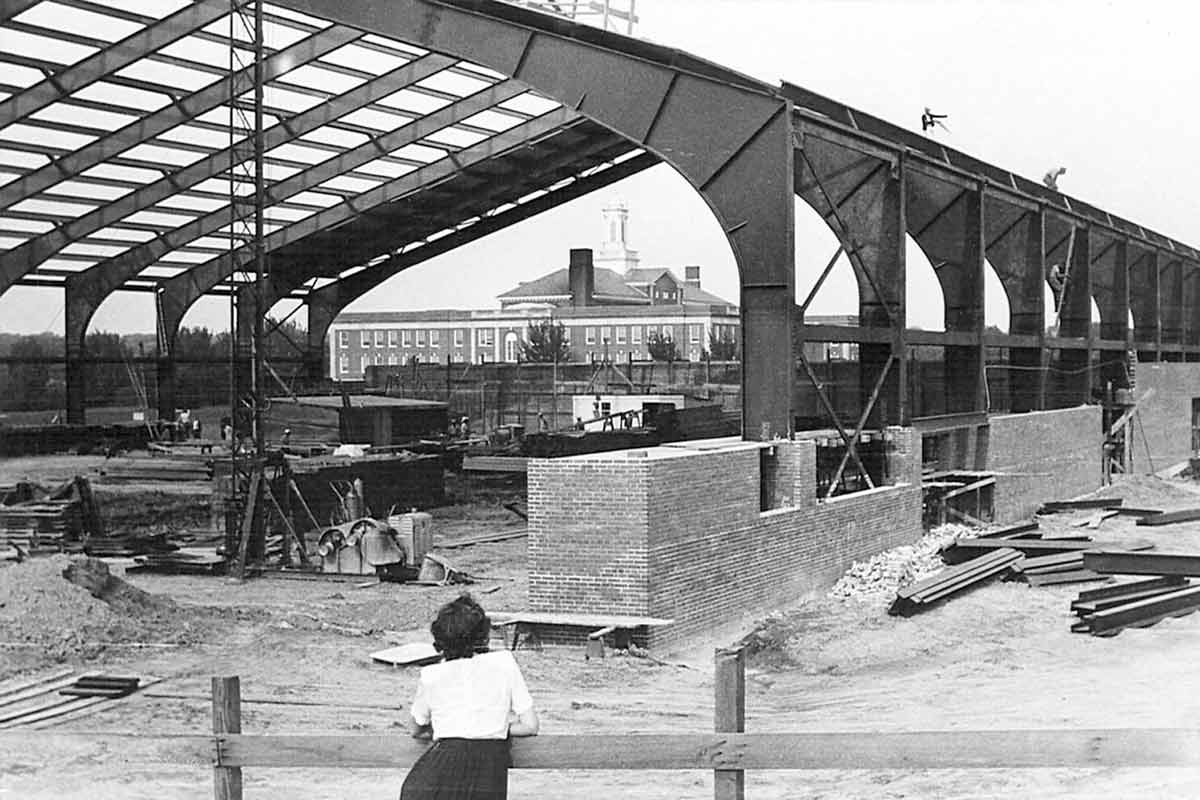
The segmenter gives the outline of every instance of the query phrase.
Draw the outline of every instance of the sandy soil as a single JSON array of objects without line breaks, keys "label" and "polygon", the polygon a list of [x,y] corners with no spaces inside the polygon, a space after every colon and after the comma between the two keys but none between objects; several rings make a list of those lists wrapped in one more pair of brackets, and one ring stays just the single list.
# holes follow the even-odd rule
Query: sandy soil
[{"label": "sandy soil", "polygon": [[[1080,586],[1033,588],[1017,583],[994,583],[908,620],[886,616],[885,601],[808,598],[789,609],[780,650],[787,658],[753,662],[748,675],[748,731],[972,730],[1010,728],[1193,726],[1200,709],[1200,614],[1103,639],[1070,633],[1068,605]],[[242,678],[244,731],[257,733],[394,732],[415,685],[416,671],[372,664],[367,655],[391,642],[422,638],[432,610],[457,590],[396,585],[373,586],[261,579],[233,585],[221,579],[137,575],[130,581],[185,604],[243,610],[205,642],[159,647],[109,647],[92,654],[88,665],[166,679],[142,693],[55,728],[64,731],[195,733],[209,729],[208,676],[238,674]],[[517,656],[533,689],[546,733],[711,731],[712,649],[738,637],[729,631],[666,656],[675,666],[619,656],[589,663],[577,649],[519,650]],[[826,798],[1199,797],[1200,770],[1005,770],[760,772],[747,775],[748,798]],[[211,798],[211,770],[158,766],[122,767],[103,745],[65,753],[35,743],[0,754],[0,798]],[[517,771],[510,776],[511,797],[711,798],[710,773],[560,773]],[[403,777],[399,771],[326,771],[316,770],[247,770],[247,797],[393,798]],[[489,576],[473,589],[501,588],[480,598],[490,609],[519,608],[524,600],[523,540],[444,551],[466,571]],[[1200,523],[1134,529],[1130,519],[1116,517],[1096,532],[1102,538],[1148,537],[1163,551],[1200,551]],[[1138,478],[1104,492],[1127,497],[1129,505],[1177,508],[1200,504],[1198,486]],[[439,521],[439,540],[520,528],[497,514],[458,511]],[[1064,526],[1080,516],[1046,517],[1043,527]]]}]

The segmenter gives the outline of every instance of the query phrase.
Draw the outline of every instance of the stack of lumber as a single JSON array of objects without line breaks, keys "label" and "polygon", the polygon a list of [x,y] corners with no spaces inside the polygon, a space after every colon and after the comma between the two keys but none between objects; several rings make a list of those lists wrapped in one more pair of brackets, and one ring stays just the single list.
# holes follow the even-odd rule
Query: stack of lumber
[{"label": "stack of lumber", "polygon": [[86,479],[77,476],[51,491],[31,483],[19,483],[0,495],[0,549],[13,549],[29,554],[66,551],[78,552],[88,537],[103,533],[98,510]]},{"label": "stack of lumber", "polygon": [[169,457],[137,458],[116,458],[107,460],[95,469],[98,475],[106,482],[135,481],[153,482],[168,481],[209,481],[212,477],[212,457],[190,457],[173,456]]},{"label": "stack of lumber", "polygon": [[224,557],[209,553],[170,552],[168,553],[153,553],[134,557],[135,565],[127,568],[126,573],[142,572],[164,574],[223,575],[227,568],[227,561]]}]

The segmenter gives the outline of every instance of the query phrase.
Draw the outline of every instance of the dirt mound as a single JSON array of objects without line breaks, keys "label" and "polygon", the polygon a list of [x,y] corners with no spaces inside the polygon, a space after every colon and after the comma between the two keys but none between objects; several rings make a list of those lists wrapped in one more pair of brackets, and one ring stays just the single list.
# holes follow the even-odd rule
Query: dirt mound
[{"label": "dirt mound", "polygon": [[[142,592],[105,572],[108,596],[115,602],[110,604],[64,578],[64,571],[80,569],[67,556],[53,556],[0,567],[0,641],[8,646],[26,644],[24,664],[31,665],[29,649],[38,655],[32,662],[49,663],[95,658],[105,651],[106,645],[139,642],[152,643],[190,643],[207,639],[223,615],[212,609],[178,605],[169,599]],[[0,660],[0,674],[11,670]]]}]

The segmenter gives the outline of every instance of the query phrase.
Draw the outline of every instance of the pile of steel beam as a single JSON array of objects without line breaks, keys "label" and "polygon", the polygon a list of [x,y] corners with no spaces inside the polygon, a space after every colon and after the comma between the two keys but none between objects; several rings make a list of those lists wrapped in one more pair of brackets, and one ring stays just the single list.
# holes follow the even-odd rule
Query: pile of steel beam
[{"label": "pile of steel beam", "polygon": [[1084,567],[1099,574],[1150,575],[1158,577],[1081,593],[1070,608],[1080,617],[1070,630],[1101,636],[1112,636],[1127,627],[1146,627],[1166,618],[1186,615],[1200,608],[1200,586],[1190,585],[1188,577],[1200,577],[1200,556],[1183,554],[1137,553],[1096,550],[1083,553]]},{"label": "pile of steel beam", "polygon": [[1013,566],[1011,579],[1025,582],[1032,586],[1039,586],[1105,580],[1112,580],[1108,577],[1084,568],[1083,558],[1084,551],[1076,551],[1033,557],[1027,557]]},{"label": "pile of steel beam", "polygon": [[1161,512],[1143,515],[1135,523],[1140,526],[1158,526],[1200,520],[1200,508],[1193,508],[1168,512]]},{"label": "pile of steel beam", "polygon": [[1049,501],[1042,504],[1038,510],[1037,514],[1050,514],[1067,511],[1090,510],[1102,510],[1117,509],[1123,506],[1123,498],[1091,498],[1091,499],[1057,501]]},{"label": "pile of steel beam", "polygon": [[929,578],[901,589],[887,612],[895,616],[911,616],[954,594],[981,584],[1006,572],[1022,558],[1021,552],[1012,548],[998,548],[976,558],[945,570]]}]

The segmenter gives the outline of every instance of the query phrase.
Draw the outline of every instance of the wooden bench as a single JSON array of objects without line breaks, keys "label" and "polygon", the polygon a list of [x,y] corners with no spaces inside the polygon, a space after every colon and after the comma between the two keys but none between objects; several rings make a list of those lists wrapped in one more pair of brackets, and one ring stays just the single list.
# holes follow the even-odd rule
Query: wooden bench
[{"label": "wooden bench", "polygon": [[632,641],[633,630],[642,627],[658,627],[672,624],[674,620],[661,618],[606,614],[571,613],[567,612],[499,611],[489,614],[495,628],[512,627],[513,633],[509,649],[514,651],[519,643],[521,635],[530,633],[535,625],[554,625],[590,629],[585,657],[589,659],[593,657],[602,658],[604,654],[604,637],[612,634],[616,649],[628,649]]}]

